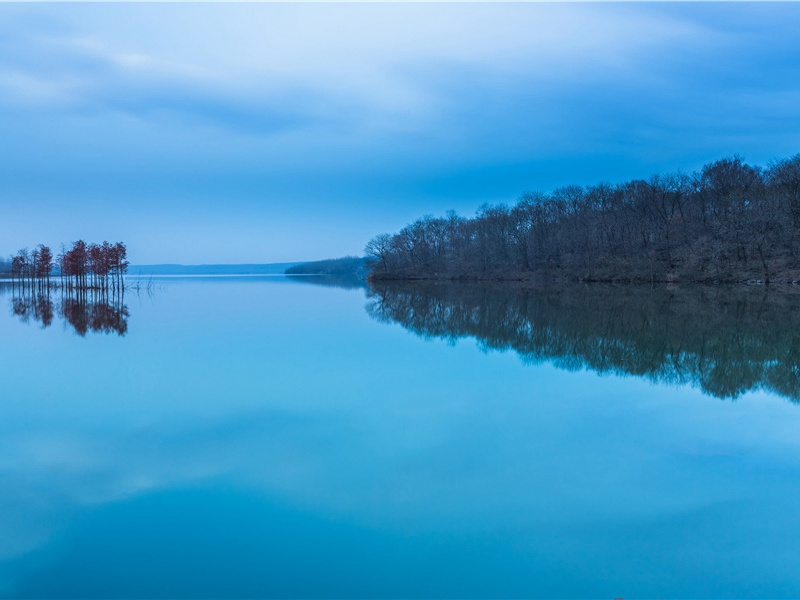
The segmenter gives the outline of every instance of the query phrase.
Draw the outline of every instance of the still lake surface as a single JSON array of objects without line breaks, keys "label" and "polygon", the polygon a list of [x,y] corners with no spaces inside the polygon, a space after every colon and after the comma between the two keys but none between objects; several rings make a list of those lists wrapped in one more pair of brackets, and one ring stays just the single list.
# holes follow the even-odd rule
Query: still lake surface
[{"label": "still lake surface", "polygon": [[541,291],[506,285],[395,285],[372,289],[313,277],[160,278],[154,291],[127,292],[123,303],[21,297],[0,286],[0,598],[424,598],[799,597],[800,587],[800,297],[790,290],[702,288],[689,290],[590,286]]}]

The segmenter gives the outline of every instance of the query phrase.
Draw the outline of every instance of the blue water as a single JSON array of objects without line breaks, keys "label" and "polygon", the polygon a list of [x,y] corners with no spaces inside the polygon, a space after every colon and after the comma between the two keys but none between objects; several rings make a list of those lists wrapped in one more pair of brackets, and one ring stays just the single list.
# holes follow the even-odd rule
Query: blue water
[{"label": "blue water", "polygon": [[51,326],[12,314],[10,290],[0,297],[0,598],[325,598],[798,597],[800,587],[800,404],[757,387],[732,399],[716,397],[692,382],[660,382],[652,377],[522,360],[516,352],[490,351],[470,336],[426,339],[399,323],[371,318],[365,289],[318,286],[279,277],[161,279],[152,292],[126,293],[126,331],[87,331],[82,335],[56,313]]}]

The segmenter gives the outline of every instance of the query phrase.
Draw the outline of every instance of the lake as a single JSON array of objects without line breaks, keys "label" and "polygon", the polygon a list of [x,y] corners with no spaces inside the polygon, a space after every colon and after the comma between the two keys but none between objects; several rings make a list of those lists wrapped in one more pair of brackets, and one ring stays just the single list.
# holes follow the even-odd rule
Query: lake
[{"label": "lake", "polygon": [[792,289],[577,286],[542,290],[507,284],[486,285],[398,284],[370,288],[343,280],[267,277],[160,278],[127,292],[124,299],[33,297],[0,286],[0,598],[431,598],[800,597],[800,294]]}]

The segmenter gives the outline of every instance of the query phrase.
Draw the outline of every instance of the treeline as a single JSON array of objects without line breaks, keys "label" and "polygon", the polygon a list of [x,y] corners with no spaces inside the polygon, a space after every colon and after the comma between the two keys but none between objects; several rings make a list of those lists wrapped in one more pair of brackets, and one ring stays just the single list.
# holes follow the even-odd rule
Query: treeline
[{"label": "treeline", "polygon": [[514,351],[528,364],[547,362],[566,370],[590,369],[597,372],[640,377],[666,384],[690,384],[718,398],[735,398],[749,391],[764,390],[800,403],[800,294],[794,286],[782,288],[746,286],[669,286],[569,285],[533,286],[508,283],[479,284],[428,282],[385,282],[369,287],[368,314],[381,322],[398,323],[419,336],[454,341],[471,336],[484,350]]},{"label": "treeline", "polygon": [[749,165],[738,157],[719,160],[690,175],[675,173],[613,185],[606,183],[585,187],[571,185],[546,193],[525,193],[513,207],[502,205],[482,207],[474,218],[464,218],[450,211],[445,218],[423,217],[394,234],[379,234],[366,245],[372,279],[528,279],[596,281],[790,282],[800,281],[800,154],[771,164],[767,169]]},{"label": "treeline", "polygon": [[322,260],[309,262],[291,266],[285,270],[285,274],[290,275],[323,275],[346,276],[360,277],[366,274],[366,259],[354,256],[346,256],[339,258]]},{"label": "treeline", "polygon": [[[66,289],[85,290],[96,290],[121,292],[124,288],[124,276],[128,267],[126,244],[120,242],[116,243],[88,244],[82,240],[73,243],[71,248],[62,247],[61,251],[55,258],[49,246],[41,244],[31,251],[27,249],[21,250],[10,259],[10,274],[13,284],[23,287],[34,287],[49,288],[55,285]],[[53,281],[53,277],[58,277],[57,281]]]}]

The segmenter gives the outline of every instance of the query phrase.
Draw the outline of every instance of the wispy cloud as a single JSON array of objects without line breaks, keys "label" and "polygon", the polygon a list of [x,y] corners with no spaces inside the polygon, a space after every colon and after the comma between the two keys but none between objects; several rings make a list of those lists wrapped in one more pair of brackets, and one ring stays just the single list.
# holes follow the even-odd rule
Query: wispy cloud
[{"label": "wispy cloud", "polygon": [[[61,35],[43,35],[29,31],[3,37],[18,50],[3,53],[1,79],[6,103],[15,103],[17,108],[58,108],[68,110],[121,110],[139,115],[153,115],[164,109],[180,120],[180,114],[200,116],[241,130],[249,121],[257,132],[264,115],[287,113],[297,121],[339,118],[354,127],[368,123],[390,127],[393,120],[425,119],[429,126],[453,105],[465,101],[445,87],[452,71],[485,86],[490,73],[505,94],[512,85],[554,87],[584,79],[625,80],[653,52],[683,41],[713,39],[716,34],[697,24],[648,11],[625,11],[558,5],[525,6],[295,6],[272,5],[247,7],[164,7],[163,23],[142,22],[142,13],[153,13],[145,7],[103,7],[92,10],[89,25],[66,15]],[[181,41],[173,40],[175,18],[183,23]],[[124,34],[119,22],[136,34]]]}]

